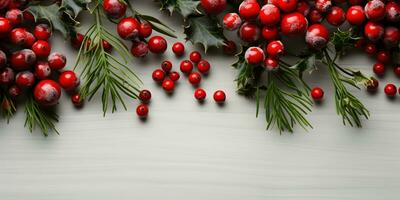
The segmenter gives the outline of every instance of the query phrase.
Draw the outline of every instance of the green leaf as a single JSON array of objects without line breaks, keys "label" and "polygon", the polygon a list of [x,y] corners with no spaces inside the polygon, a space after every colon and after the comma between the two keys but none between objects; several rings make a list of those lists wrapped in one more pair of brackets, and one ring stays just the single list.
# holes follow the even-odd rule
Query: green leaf
[{"label": "green leaf", "polygon": [[81,11],[85,10],[87,6],[87,4],[91,3],[91,0],[62,0],[60,8],[60,11],[62,11],[66,13],[70,18],[71,20],[75,20]]},{"label": "green leaf", "polygon": [[184,31],[187,37],[186,39],[191,41],[192,43],[197,44],[201,44],[204,48],[206,52],[209,47],[220,47],[225,44],[224,43],[223,32],[222,28],[218,23],[216,20],[204,16],[200,17],[195,17],[189,18],[188,22],[188,26],[186,26]]},{"label": "green leaf", "polygon": [[162,5],[162,9],[167,9],[172,14],[173,12],[177,12],[181,14],[184,18],[186,18],[191,15],[197,14],[201,14],[200,13],[197,8],[200,2],[199,1],[189,0],[160,0],[160,1]]},{"label": "green leaf", "polygon": [[308,56],[298,61],[298,62],[289,68],[297,70],[300,72],[300,75],[305,71],[309,69],[315,68],[316,66],[315,64],[316,60],[316,55],[314,54],[312,54]]}]

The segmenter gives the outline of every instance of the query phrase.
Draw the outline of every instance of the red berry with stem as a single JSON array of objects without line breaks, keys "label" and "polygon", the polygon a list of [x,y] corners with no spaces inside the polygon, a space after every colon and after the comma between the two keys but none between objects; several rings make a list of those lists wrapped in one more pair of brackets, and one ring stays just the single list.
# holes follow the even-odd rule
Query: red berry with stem
[{"label": "red berry with stem", "polygon": [[239,15],[243,18],[247,20],[256,18],[258,15],[260,11],[260,6],[257,1],[249,0],[244,0],[239,6]]},{"label": "red berry with stem", "polygon": [[278,69],[279,68],[279,64],[278,60],[277,60],[274,58],[269,57],[267,58],[263,61],[263,63],[265,68],[270,71],[274,71]]},{"label": "red berry with stem", "polygon": [[138,105],[136,109],[136,114],[137,112],[138,117],[142,118],[146,118],[148,115],[149,110],[148,105],[144,104],[139,104],[141,105]]},{"label": "red berry with stem", "polygon": [[163,71],[167,73],[171,71],[172,67],[173,66],[171,61],[165,60],[167,61],[163,61],[161,64],[161,69],[162,67]]},{"label": "red berry with stem", "polygon": [[169,79],[175,82],[176,81],[178,81],[180,77],[180,74],[179,73],[175,71],[171,71],[168,75]]},{"label": "red berry with stem", "polygon": [[209,62],[205,60],[201,60],[197,65],[197,68],[200,73],[204,74],[208,73],[211,67]]},{"label": "red berry with stem", "polygon": [[390,97],[394,97],[396,95],[397,91],[397,89],[395,85],[390,83],[388,84],[384,87],[384,91],[387,96]]},{"label": "red berry with stem", "polygon": [[58,81],[62,88],[63,88],[68,91],[75,89],[79,84],[80,83],[79,79],[75,73],[76,72],[70,71],[72,70],[69,70],[62,72],[59,77],[59,79]]},{"label": "red berry with stem", "polygon": [[121,19],[119,23],[117,25],[117,31],[119,35],[122,39],[129,40],[131,40],[137,38],[139,35],[139,31],[140,25],[139,21],[135,18],[131,17],[128,17]]},{"label": "red berry with stem", "polygon": [[314,49],[319,50],[325,47],[329,40],[329,32],[327,28],[324,25],[320,24],[312,24],[307,30],[305,38],[306,42],[308,46]]},{"label": "red berry with stem", "polygon": [[161,82],[163,81],[165,77],[165,73],[164,71],[160,69],[157,69],[153,71],[152,75],[152,79],[157,82]]},{"label": "red berry with stem", "polygon": [[157,54],[160,54],[165,52],[167,48],[167,41],[161,36],[154,36],[150,38],[148,42],[148,45],[150,52]]},{"label": "red berry with stem", "polygon": [[398,28],[391,26],[386,26],[385,29],[383,37],[383,41],[385,45],[385,46],[390,47],[394,47],[399,43],[400,39],[400,32]]},{"label": "red berry with stem", "polygon": [[278,28],[275,26],[264,26],[262,29],[261,33],[263,38],[268,41],[274,40],[278,39],[279,35]]},{"label": "red berry with stem", "polygon": [[364,27],[364,34],[366,38],[373,42],[375,42],[381,39],[384,33],[384,28],[381,24],[374,22],[367,22]]},{"label": "red berry with stem", "polygon": [[45,24],[39,24],[35,26],[34,31],[33,33],[35,37],[39,40],[43,40],[47,41],[50,38],[51,34],[51,29],[49,25]]},{"label": "red berry with stem", "polygon": [[285,35],[291,36],[305,33],[307,29],[308,23],[306,19],[302,14],[295,12],[293,13],[292,13],[284,15],[281,21],[280,28],[281,26],[281,32]]},{"label": "red berry with stem", "polygon": [[385,12],[386,20],[388,20],[390,22],[397,23],[395,22],[400,22],[400,7],[399,3],[394,1],[389,1],[391,2],[387,2],[385,8]]},{"label": "red berry with stem", "polygon": [[182,56],[184,54],[185,48],[183,44],[184,43],[178,42],[177,42],[173,44],[172,49],[173,53],[177,56]]},{"label": "red berry with stem", "polygon": [[12,67],[16,70],[24,70],[29,69],[35,62],[36,64],[36,55],[32,50],[28,49],[22,49],[24,50],[17,51],[11,54],[10,62]]},{"label": "red berry with stem", "polygon": [[257,47],[250,47],[246,50],[245,54],[245,58],[246,62],[253,65],[257,65],[263,62],[263,61],[265,57],[264,51],[261,48]]},{"label": "red berry with stem", "polygon": [[14,81],[15,75],[14,70],[8,67],[4,67],[6,68],[0,69],[0,86],[3,85],[1,86],[6,86],[12,84]]},{"label": "red berry with stem", "polygon": [[317,11],[318,9],[318,11],[323,13],[328,11],[332,6],[332,4],[331,0],[315,0],[315,7]]},{"label": "red berry with stem", "polygon": [[193,72],[189,74],[188,78],[189,82],[193,85],[196,85],[200,84],[202,78],[200,74],[200,73],[197,72]]},{"label": "red berry with stem", "polygon": [[7,36],[12,29],[12,25],[10,21],[10,20],[7,19],[3,17],[0,17],[0,37],[2,37]]},{"label": "red berry with stem", "polygon": [[328,11],[326,18],[328,23],[329,23],[334,26],[339,26],[344,22],[346,18],[345,17],[345,13],[343,9],[337,6],[333,6],[330,11]]},{"label": "red berry with stem", "polygon": [[146,22],[142,23],[141,22],[139,29],[139,37],[144,38],[145,38],[149,37],[152,33],[152,25],[150,23]]},{"label": "red berry with stem", "polygon": [[172,92],[174,89],[175,85],[173,81],[168,79],[166,80],[164,80],[162,84],[162,88],[167,92]]},{"label": "red berry with stem", "polygon": [[72,95],[71,98],[71,102],[72,102],[74,106],[79,107],[83,105],[83,100],[80,94],[78,93],[76,93]]},{"label": "red berry with stem", "polygon": [[48,63],[49,67],[53,70],[58,70],[63,69],[66,65],[67,60],[64,54],[62,54],[58,52],[54,52],[48,56]]},{"label": "red berry with stem", "polygon": [[48,57],[51,51],[51,46],[47,41],[41,40],[37,40],[32,46],[32,50],[35,52],[36,56],[41,57]]},{"label": "red berry with stem", "polygon": [[281,17],[279,8],[272,4],[267,4],[263,6],[259,14],[259,19],[262,24],[268,26],[272,26],[277,25],[280,21],[280,19]]},{"label": "red berry with stem", "polygon": [[390,62],[390,53],[386,51],[382,50],[377,53],[377,57],[376,57],[378,62],[385,64],[388,64],[386,63]]},{"label": "red berry with stem", "polygon": [[322,22],[323,17],[321,13],[322,12],[317,11],[319,10],[313,9],[309,12],[308,17],[308,18],[311,24],[320,23]]},{"label": "red berry with stem", "polygon": [[51,73],[52,72],[50,67],[48,63],[49,62],[42,61],[38,61],[35,66],[34,71],[35,76],[39,79],[48,79],[50,77]]},{"label": "red berry with stem", "polygon": [[266,47],[266,54],[270,57],[276,58],[283,54],[284,52],[284,47],[283,43],[279,40],[275,40],[268,43]]},{"label": "red berry with stem", "polygon": [[237,47],[235,42],[228,40],[226,41],[225,42],[223,46],[223,52],[228,55],[235,55],[237,50]]},{"label": "red berry with stem", "polygon": [[284,12],[288,13],[296,10],[297,6],[297,0],[278,0],[278,7]]},{"label": "red berry with stem", "polygon": [[144,103],[148,103],[150,101],[151,97],[152,96],[150,91],[148,90],[142,90],[141,92],[140,90],[139,97],[140,101],[142,101]]},{"label": "red berry with stem", "polygon": [[107,16],[112,19],[118,19],[125,15],[126,9],[127,9],[127,5],[124,1],[118,0],[104,0],[103,3],[103,9]]},{"label": "red berry with stem", "polygon": [[364,50],[367,54],[372,55],[376,53],[377,49],[376,50],[376,45],[374,43],[370,42],[365,45],[365,50]]},{"label": "red berry with stem", "polygon": [[19,9],[11,9],[7,11],[5,15],[5,18],[7,18],[13,26],[16,26],[21,24],[23,19],[23,12]]},{"label": "red berry with stem", "polygon": [[348,22],[352,25],[362,25],[364,22],[366,18],[364,13],[364,9],[360,6],[352,6],[347,10],[346,14],[346,18]]},{"label": "red berry with stem", "polygon": [[370,78],[372,79],[368,80],[366,84],[368,92],[369,91],[376,91],[378,89],[379,85],[379,81],[374,78]]},{"label": "red berry with stem", "polygon": [[25,44],[25,42],[27,38],[27,30],[24,28],[16,28],[12,30],[11,31],[9,37],[10,38],[10,42],[15,45],[21,45]]},{"label": "red berry with stem", "polygon": [[243,41],[248,42],[254,42],[258,40],[260,36],[260,30],[257,24],[256,24],[252,22],[246,22],[244,23],[243,23],[239,30],[239,36]]},{"label": "red berry with stem", "polygon": [[215,102],[220,103],[221,103],[225,102],[226,98],[226,96],[225,92],[221,90],[217,90],[216,92],[215,90],[213,97],[215,101]]},{"label": "red berry with stem", "polygon": [[187,60],[185,60],[180,63],[180,68],[181,72],[186,74],[190,73],[193,69],[193,65],[191,61]]},{"label": "red berry with stem", "polygon": [[201,56],[200,52],[196,51],[192,51],[194,52],[191,52],[189,58],[190,56],[190,61],[194,62],[192,63],[197,63],[201,60],[202,56]]},{"label": "red berry with stem", "polygon": [[34,99],[40,104],[44,106],[52,106],[57,104],[59,99],[60,99],[61,93],[61,88],[58,83],[52,80],[41,80],[40,82],[36,84],[34,91]]},{"label": "red berry with stem", "polygon": [[223,25],[225,29],[230,30],[235,30],[239,28],[242,23],[242,19],[240,17],[237,13],[228,13],[224,16],[223,21]]},{"label": "red berry with stem", "polygon": [[131,50],[131,54],[135,57],[144,57],[148,54],[149,48],[148,49],[148,44],[142,41],[138,41],[137,43],[136,41],[132,43]]},{"label": "red berry with stem", "polygon": [[207,14],[218,14],[225,10],[226,6],[226,0],[201,0],[200,3],[201,6]]},{"label": "red berry with stem", "polygon": [[400,77],[400,64],[396,64],[395,66],[394,64],[393,70],[396,76]]},{"label": "red berry with stem", "polygon": [[22,71],[18,73],[17,74],[15,78],[15,82],[19,87],[23,88],[27,88],[32,87],[35,83],[35,78],[34,74],[30,71]]},{"label": "red berry with stem", "polygon": [[378,21],[384,18],[385,16],[385,4],[380,0],[371,0],[365,5],[364,9],[366,17],[371,21]]},{"label": "red berry with stem", "polygon": [[381,76],[383,76],[385,73],[385,65],[381,63],[375,63],[373,66],[373,71],[376,75]]},{"label": "red berry with stem", "polygon": [[194,95],[194,96],[197,100],[202,101],[206,98],[206,91],[204,89],[200,88],[199,88],[195,90]]},{"label": "red berry with stem", "polygon": [[316,101],[322,100],[323,96],[324,96],[324,92],[322,88],[318,87],[313,87],[315,88],[312,88],[310,93],[312,98]]}]

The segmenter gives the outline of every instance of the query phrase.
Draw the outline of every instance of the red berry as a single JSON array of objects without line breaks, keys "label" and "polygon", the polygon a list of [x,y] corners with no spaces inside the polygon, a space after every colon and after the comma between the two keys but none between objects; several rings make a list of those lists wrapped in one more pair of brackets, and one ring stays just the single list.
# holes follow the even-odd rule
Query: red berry
[{"label": "red berry", "polygon": [[48,79],[50,77],[51,73],[51,69],[48,63],[49,62],[39,61],[38,61],[35,66],[34,72],[35,76],[39,79]]},{"label": "red berry", "polygon": [[382,37],[384,33],[384,29],[382,25],[374,22],[369,22],[365,25],[364,30],[364,34],[366,37],[367,38],[372,41],[375,42],[382,38]]},{"label": "red berry", "polygon": [[252,22],[246,22],[240,27],[239,31],[239,35],[242,40],[246,42],[254,42],[258,40],[260,36],[260,30],[257,24],[256,24]]},{"label": "red berry", "polygon": [[378,79],[377,81],[375,78],[371,78],[366,84],[368,92],[369,91],[376,91],[378,89],[379,85]]},{"label": "red berry", "polygon": [[318,87],[315,87],[311,89],[311,97],[316,101],[318,101],[322,99],[324,95],[324,92],[322,88]]},{"label": "red berry", "polygon": [[21,45],[25,44],[25,42],[27,38],[27,30],[23,28],[16,28],[12,30],[11,29],[10,36],[10,42],[15,45]]},{"label": "red berry", "polygon": [[400,77],[400,65],[398,64],[395,65],[393,70],[396,76]]},{"label": "red berry", "polygon": [[186,74],[190,73],[193,69],[193,65],[191,61],[187,60],[185,60],[181,62],[180,67],[181,72]]},{"label": "red berry", "polygon": [[371,21],[378,21],[384,18],[385,16],[385,4],[380,0],[371,0],[365,5],[364,9],[366,17]]},{"label": "red berry", "polygon": [[279,63],[276,59],[268,57],[268,58],[265,59],[263,63],[266,69],[270,71],[273,71],[279,68]]},{"label": "red berry", "polygon": [[317,11],[318,9],[318,11],[323,13],[328,11],[332,6],[332,4],[331,0],[315,0],[315,7]]},{"label": "red berry", "polygon": [[127,4],[123,1],[119,0],[104,0],[103,3],[103,9],[109,18],[115,19],[119,19],[120,17],[124,16],[127,8]]},{"label": "red berry", "polygon": [[228,55],[234,55],[236,54],[237,48],[235,42],[228,40],[226,41],[225,42],[223,46],[223,52]]},{"label": "red berry", "polygon": [[42,40],[37,40],[32,46],[32,50],[35,52],[36,56],[41,57],[48,57],[51,51],[51,48],[50,44],[46,41]]},{"label": "red berry", "polygon": [[200,73],[205,74],[209,72],[210,68],[211,67],[209,62],[205,60],[201,60],[197,65],[197,68]]},{"label": "red berry", "polygon": [[58,52],[53,52],[55,53],[50,54],[48,58],[48,63],[49,67],[53,70],[58,70],[63,69],[66,65],[67,60],[65,56],[65,55],[62,54]]},{"label": "red berry", "polygon": [[[139,32],[140,24],[136,18],[131,17],[128,17],[121,19],[117,26],[117,31],[119,35],[122,39],[129,40],[135,39],[135,38],[139,36]],[[115,0],[117,1],[119,0]]]},{"label": "red berry", "polygon": [[33,73],[29,71],[22,71],[18,73],[17,74],[15,78],[15,82],[19,87],[24,88],[28,88],[34,85],[35,81],[35,77]]},{"label": "red berry", "polygon": [[84,39],[84,35],[80,34],[81,33],[77,33],[72,37],[71,38],[71,44],[75,49],[79,49],[80,48],[82,44]]},{"label": "red berry", "polygon": [[184,53],[185,49],[184,45],[180,42],[177,42],[173,44],[172,49],[173,53],[177,56],[182,56]]},{"label": "red berry", "polygon": [[400,6],[398,2],[391,1],[386,3],[385,10],[386,19],[391,22],[393,22],[395,23],[400,21]]},{"label": "red berry", "polygon": [[197,100],[202,101],[206,98],[206,91],[203,89],[199,88],[195,90],[194,95],[194,96]]},{"label": "red berry", "polygon": [[163,81],[165,77],[165,73],[164,71],[160,69],[157,69],[153,71],[152,75],[152,79],[157,82],[161,82]]},{"label": "red berry", "polygon": [[384,50],[380,51],[377,54],[377,61],[381,63],[385,64],[389,62],[390,62],[390,53],[386,51],[382,51]]},{"label": "red berry", "polygon": [[32,50],[28,49],[22,49],[24,50],[17,51],[13,53],[12,54],[10,59],[11,65],[14,69],[19,70],[25,70],[30,68],[36,61],[36,55]]},{"label": "red berry", "polygon": [[329,12],[327,14],[326,18],[328,22],[329,23],[334,26],[340,26],[345,20],[345,13],[342,8],[341,8],[337,6],[333,6]]},{"label": "red berry", "polygon": [[63,72],[62,72],[59,77],[59,79],[58,81],[62,88],[63,88],[68,91],[71,90],[75,89],[79,84],[80,83],[79,79],[76,75],[75,72],[71,71],[72,70],[68,70]]},{"label": "red berry", "polygon": [[23,14],[21,10],[17,9],[11,9],[6,12],[5,18],[7,18],[13,26],[15,26],[21,24],[23,19]]},{"label": "red berry", "polygon": [[142,41],[137,41],[139,42],[133,42],[132,45],[131,50],[131,54],[136,57],[144,57],[148,54],[149,48],[148,49],[148,44]]},{"label": "red berry", "polygon": [[80,94],[78,93],[74,94],[71,96],[71,102],[72,102],[74,106],[79,107],[83,105],[83,99],[82,99]]},{"label": "red berry", "polygon": [[8,94],[13,98],[15,98],[21,95],[22,93],[22,89],[16,85],[11,85],[13,86],[10,86],[8,90]]},{"label": "red berry", "polygon": [[200,52],[196,51],[194,51],[190,53],[190,61],[194,62],[192,63],[197,63],[201,60],[202,56],[201,56]]},{"label": "red berry", "polygon": [[172,92],[174,89],[175,85],[173,81],[171,80],[164,80],[162,84],[162,88],[167,92]]},{"label": "red berry", "polygon": [[32,13],[26,10],[23,12],[23,20],[27,22],[34,22],[35,20],[35,18]]},{"label": "red berry", "polygon": [[372,55],[376,53],[377,49],[376,50],[376,46],[375,44],[370,42],[371,43],[367,43],[365,46],[365,52],[370,55]]},{"label": "red berry", "polygon": [[273,26],[279,23],[280,21],[281,15],[280,17],[280,12],[279,8],[272,4],[265,4],[261,9],[261,10],[259,14],[259,18],[261,23],[267,26]]},{"label": "red berry", "polygon": [[50,38],[51,34],[51,27],[50,29],[49,25],[45,24],[39,24],[35,26],[34,31],[34,33],[33,31],[35,37],[39,40],[43,40],[47,41]]},{"label": "red berry", "polygon": [[347,10],[346,14],[346,18],[349,23],[353,25],[362,25],[364,23],[366,16],[365,18],[364,9],[360,6],[352,6]]},{"label": "red berry", "polygon": [[0,70],[0,87],[1,85],[6,86],[12,84],[14,81],[15,75],[14,70],[8,67],[1,69]]},{"label": "red berry", "polygon": [[197,85],[200,84],[202,78],[201,77],[200,73],[196,72],[193,72],[189,74],[188,78],[189,82],[193,85]]},{"label": "red berry", "polygon": [[42,80],[37,84],[36,85],[34,91],[34,99],[40,104],[44,106],[52,106],[57,104],[59,99],[60,99],[61,93],[61,89],[59,85],[59,84],[52,80]]},{"label": "red berry", "polygon": [[136,111],[137,115],[141,118],[146,118],[148,115],[149,110],[148,105],[144,104],[139,104],[141,105],[137,106]]},{"label": "red berry", "polygon": [[307,20],[306,19],[302,14],[295,12],[294,13],[290,13],[283,16],[282,20],[280,25],[282,33],[289,36],[302,34],[306,32],[308,24]]},{"label": "red berry", "polygon": [[266,47],[266,54],[270,57],[276,58],[283,54],[284,52],[284,47],[283,43],[279,40],[277,40],[269,42],[267,46]]},{"label": "red berry", "polygon": [[139,37],[144,38],[145,38],[149,37],[152,33],[152,25],[150,23],[146,22],[142,23],[141,22],[139,29]]},{"label": "red berry", "polygon": [[102,45],[103,49],[107,52],[111,52],[112,51],[112,47],[110,43],[107,41],[106,40],[102,40]]},{"label": "red berry", "polygon": [[390,97],[394,97],[396,95],[397,91],[397,89],[395,85],[390,83],[388,84],[384,87],[384,91],[387,96]]},{"label": "red berry", "polygon": [[278,6],[283,12],[287,12],[288,13],[296,10],[297,6],[297,0],[278,0]]},{"label": "red berry", "polygon": [[373,70],[375,74],[379,76],[383,76],[385,73],[385,65],[381,63],[375,63],[373,66]]},{"label": "red berry", "polygon": [[313,9],[309,12],[308,17],[309,19],[311,24],[320,23],[321,23],[321,22],[323,18],[322,13],[315,9]]},{"label": "red berry", "polygon": [[239,15],[245,19],[247,20],[256,18],[258,15],[260,11],[260,6],[257,1],[249,0],[244,0],[239,6]]},{"label": "red berry", "polygon": [[167,72],[166,73],[171,71],[172,67],[173,66],[171,61],[165,60],[167,61],[163,61],[161,64],[161,68],[165,71],[163,72]]},{"label": "red berry", "polygon": [[157,54],[159,54],[164,53],[167,48],[167,41],[161,36],[154,36],[150,38],[148,42],[148,45],[150,52]]},{"label": "red berry", "polygon": [[215,90],[213,97],[215,101],[215,102],[220,103],[221,103],[225,102],[226,98],[226,96],[225,92],[221,90],[217,90],[216,92]]},{"label": "red berry", "polygon": [[269,41],[273,40],[278,39],[279,35],[278,30],[278,28],[274,26],[270,27],[271,26],[264,26],[262,29],[262,35],[265,40]]},{"label": "red berry", "polygon": [[140,90],[139,97],[140,101],[142,101],[144,103],[148,103],[150,101],[151,97],[152,96],[150,91],[148,90],[142,90],[141,92]]},{"label": "red berry", "polygon": [[223,20],[223,24],[225,29],[230,30],[235,30],[239,28],[242,23],[242,19],[240,17],[237,13],[228,13],[224,16]]},{"label": "red berry", "polygon": [[201,6],[207,14],[218,14],[222,12],[226,7],[226,0],[201,0],[200,3]]},{"label": "red berry", "polygon": [[386,26],[385,29],[383,37],[383,40],[386,46],[389,47],[394,47],[399,43],[400,39],[400,32],[398,28],[391,26]]},{"label": "red berry", "polygon": [[296,12],[298,12],[304,15],[305,16],[307,16],[309,14],[310,10],[310,8],[311,8],[309,3],[306,1],[304,1],[300,0],[299,2],[298,0]]},{"label": "red berry", "polygon": [[28,48],[32,48],[33,44],[36,42],[36,38],[35,37],[32,33],[28,32],[26,32],[26,37],[24,45],[24,47]]},{"label": "red berry", "polygon": [[250,64],[255,65],[262,63],[265,57],[264,52],[261,48],[257,47],[250,47],[246,50],[245,54],[245,58],[246,62]]},{"label": "red berry", "polygon": [[0,37],[2,37],[7,36],[10,31],[12,30],[12,26],[10,20],[7,19],[3,17],[0,17]]},{"label": "red berry", "polygon": [[329,32],[327,28],[324,25],[320,24],[312,24],[307,30],[306,36],[305,39],[308,46],[314,49],[319,50],[325,47],[329,40]]},{"label": "red berry", "polygon": [[175,82],[175,81],[179,80],[180,76],[180,74],[179,73],[175,71],[171,71],[168,75],[169,79]]}]

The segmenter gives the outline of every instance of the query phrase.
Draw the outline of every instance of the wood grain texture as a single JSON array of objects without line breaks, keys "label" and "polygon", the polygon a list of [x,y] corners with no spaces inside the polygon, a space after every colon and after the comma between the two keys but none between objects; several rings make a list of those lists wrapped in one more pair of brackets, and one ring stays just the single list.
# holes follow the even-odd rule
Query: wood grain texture
[{"label": "wood grain texture", "polygon": [[[342,126],[341,119],[335,114],[331,85],[327,80],[326,71],[322,68],[306,78],[311,85],[323,85],[327,95],[323,104],[315,107],[314,112],[308,116],[315,128],[307,132],[298,128],[295,134],[280,134],[275,131],[266,131],[263,116],[256,120],[254,102],[237,95],[233,81],[236,71],[229,66],[234,60],[211,51],[207,57],[212,65],[212,73],[201,83],[210,97],[214,89],[225,89],[228,96],[227,104],[223,107],[218,106],[209,98],[204,105],[199,105],[192,96],[194,89],[182,78],[174,95],[168,96],[151,79],[151,71],[159,65],[160,61],[167,58],[173,60],[176,70],[179,60],[169,53],[163,57],[151,56],[143,60],[136,60],[132,66],[143,78],[146,87],[153,91],[153,100],[150,105],[151,113],[147,122],[139,121],[133,111],[138,102],[130,102],[129,111],[122,111],[102,118],[100,102],[94,101],[81,110],[75,110],[64,95],[58,110],[62,117],[59,126],[61,136],[53,135],[45,138],[38,132],[29,134],[23,127],[24,114],[21,109],[10,124],[0,123],[0,200],[29,200],[90,200],[128,199],[165,200],[225,200],[263,200],[267,199],[286,200],[290,199],[301,200],[327,199],[332,200],[353,200],[398,199],[400,184],[400,161],[399,154],[400,134],[397,129],[400,118],[400,99],[387,100],[381,91],[372,96],[363,91],[353,91],[366,103],[372,114],[370,121],[364,121],[364,128],[360,129]],[[370,72],[372,60],[363,55],[356,54],[345,57],[342,63]],[[69,62],[68,66],[72,67],[76,53],[58,37],[54,39],[54,49],[68,54]],[[147,14],[165,17],[165,13],[158,12],[157,5],[143,1],[132,2]],[[181,31],[179,18],[173,15],[166,23]],[[381,83],[390,82],[400,83],[394,76],[390,73]],[[187,42],[187,50],[192,46]]]}]

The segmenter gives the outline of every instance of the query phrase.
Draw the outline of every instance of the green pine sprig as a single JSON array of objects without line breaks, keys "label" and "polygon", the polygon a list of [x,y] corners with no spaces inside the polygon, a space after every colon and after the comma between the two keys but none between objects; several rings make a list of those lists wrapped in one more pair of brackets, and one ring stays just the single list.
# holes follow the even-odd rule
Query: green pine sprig
[{"label": "green pine sprig", "polygon": [[58,130],[56,128],[55,123],[58,122],[58,116],[53,110],[44,108],[39,105],[34,99],[32,91],[31,90],[28,94],[27,99],[25,103],[25,115],[26,113],[25,125],[31,133],[37,127],[39,127],[43,134],[47,137],[50,132],[54,132],[58,134],[59,134]]}]

